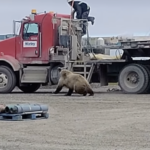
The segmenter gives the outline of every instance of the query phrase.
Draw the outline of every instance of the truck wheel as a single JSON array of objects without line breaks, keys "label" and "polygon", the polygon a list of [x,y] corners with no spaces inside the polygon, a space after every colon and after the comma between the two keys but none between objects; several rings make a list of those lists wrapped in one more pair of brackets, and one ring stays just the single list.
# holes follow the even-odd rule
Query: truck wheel
[{"label": "truck wheel", "polygon": [[8,93],[12,92],[16,85],[16,77],[14,73],[9,67],[5,66],[0,66],[0,93]]},{"label": "truck wheel", "polygon": [[57,85],[60,77],[60,74],[58,70],[58,67],[63,67],[62,63],[61,65],[60,63],[59,65],[52,67],[50,71],[51,71],[50,76],[51,83],[54,85]]},{"label": "truck wheel", "polygon": [[147,87],[148,87],[149,80],[149,76],[147,71],[146,70],[142,65],[136,64],[131,64],[133,65],[129,65],[123,68],[124,69],[120,72],[119,77],[119,84],[121,88],[125,93],[136,94],[141,94],[145,92]]},{"label": "truck wheel", "polygon": [[18,86],[19,89],[25,93],[34,93],[35,92],[40,88],[41,84],[37,83],[32,83],[34,84],[27,84],[23,86]]},{"label": "truck wheel", "polygon": [[148,85],[144,93],[145,94],[146,94],[150,93],[150,66],[145,66],[144,64],[144,67],[147,72],[149,76],[149,80]]}]

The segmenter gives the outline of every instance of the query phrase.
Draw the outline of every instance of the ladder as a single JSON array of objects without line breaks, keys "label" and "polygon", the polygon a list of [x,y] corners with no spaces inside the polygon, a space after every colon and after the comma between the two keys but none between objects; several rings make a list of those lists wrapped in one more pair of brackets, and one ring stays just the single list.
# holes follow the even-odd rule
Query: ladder
[{"label": "ladder", "polygon": [[86,78],[89,83],[91,82],[91,80],[95,67],[94,63],[90,64],[87,64],[83,61],[71,61],[67,62],[69,63],[68,67],[69,65],[68,70],[69,70],[75,73],[82,75]]}]

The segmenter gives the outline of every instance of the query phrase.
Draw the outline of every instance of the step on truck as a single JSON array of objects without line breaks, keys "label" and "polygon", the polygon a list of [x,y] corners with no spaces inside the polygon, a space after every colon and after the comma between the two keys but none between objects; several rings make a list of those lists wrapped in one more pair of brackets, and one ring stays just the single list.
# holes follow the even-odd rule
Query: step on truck
[{"label": "step on truck", "polygon": [[[13,91],[16,86],[22,91],[26,93],[31,93],[37,91],[41,86],[46,86],[57,85],[59,78],[59,74],[58,67],[64,67],[74,72],[82,75],[87,78],[90,83],[99,83],[103,86],[105,86],[112,82],[117,82],[118,84],[125,93],[135,93],[133,94],[150,93],[150,60],[134,60],[133,57],[146,57],[150,56],[150,41],[136,41],[132,40],[128,41],[120,41],[120,45],[115,49],[122,49],[123,53],[120,58],[116,59],[98,59],[99,54],[95,54],[93,50],[90,46],[89,42],[87,42],[87,47],[83,49],[82,44],[82,39],[85,34],[83,34],[83,24],[86,25],[87,31],[87,39],[89,39],[88,28],[88,21],[84,20],[72,19],[70,15],[61,14],[57,14],[52,12],[37,13],[36,10],[32,10],[31,14],[25,18],[20,21],[13,21],[14,27],[14,36],[10,38],[0,41],[0,93],[9,93]],[[17,22],[20,24],[20,29],[18,34],[15,34]],[[108,46],[102,46],[106,48]],[[93,57],[91,57],[91,53]]]}]

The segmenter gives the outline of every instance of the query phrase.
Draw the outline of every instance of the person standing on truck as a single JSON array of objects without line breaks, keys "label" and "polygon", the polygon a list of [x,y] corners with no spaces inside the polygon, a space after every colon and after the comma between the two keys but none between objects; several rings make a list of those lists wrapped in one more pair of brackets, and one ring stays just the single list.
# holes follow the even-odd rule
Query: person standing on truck
[{"label": "person standing on truck", "polygon": [[[90,7],[84,2],[72,0],[67,0],[70,6],[71,6],[75,9],[72,11],[72,18],[74,18],[75,11],[76,13],[76,18],[79,19],[86,19],[91,22],[92,26],[94,23],[95,18],[93,17],[89,17],[90,9]],[[83,26],[83,31],[85,29]],[[84,32],[86,32],[85,30]]]}]

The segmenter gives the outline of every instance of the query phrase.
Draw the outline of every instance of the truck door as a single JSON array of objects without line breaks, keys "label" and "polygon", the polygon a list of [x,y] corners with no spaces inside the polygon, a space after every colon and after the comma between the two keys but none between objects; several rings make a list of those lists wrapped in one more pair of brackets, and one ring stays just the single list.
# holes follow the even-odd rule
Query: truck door
[{"label": "truck door", "polygon": [[33,23],[29,22],[31,23],[24,23],[23,27],[22,40],[22,57],[29,57],[36,58],[40,56],[40,40],[39,36],[40,38],[39,25],[37,23]]}]

